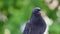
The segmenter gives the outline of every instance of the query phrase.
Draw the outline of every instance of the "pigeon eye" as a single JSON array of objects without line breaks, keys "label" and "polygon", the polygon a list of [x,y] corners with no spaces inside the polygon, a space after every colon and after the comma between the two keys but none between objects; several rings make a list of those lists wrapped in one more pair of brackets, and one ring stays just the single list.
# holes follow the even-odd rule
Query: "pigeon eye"
[{"label": "pigeon eye", "polygon": [[37,11],[40,11],[40,9],[37,9]]}]

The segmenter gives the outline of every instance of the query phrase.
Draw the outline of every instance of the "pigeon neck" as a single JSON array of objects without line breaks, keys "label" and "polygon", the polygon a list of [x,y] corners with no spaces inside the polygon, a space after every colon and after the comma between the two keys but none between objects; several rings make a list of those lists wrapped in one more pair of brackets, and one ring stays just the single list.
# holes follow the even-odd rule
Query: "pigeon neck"
[{"label": "pigeon neck", "polygon": [[32,14],[31,18],[31,22],[37,24],[41,23],[39,24],[41,24],[42,20],[41,14]]}]

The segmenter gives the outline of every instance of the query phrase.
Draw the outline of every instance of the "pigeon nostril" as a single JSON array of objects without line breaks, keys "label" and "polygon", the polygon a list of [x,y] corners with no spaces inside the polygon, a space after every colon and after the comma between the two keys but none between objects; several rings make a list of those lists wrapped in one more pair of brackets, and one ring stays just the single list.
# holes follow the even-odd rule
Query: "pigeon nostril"
[{"label": "pigeon nostril", "polygon": [[35,10],[40,11],[40,8],[38,7],[36,7]]},{"label": "pigeon nostril", "polygon": [[40,9],[41,8],[37,7],[33,10],[34,15],[35,14],[39,13]]}]

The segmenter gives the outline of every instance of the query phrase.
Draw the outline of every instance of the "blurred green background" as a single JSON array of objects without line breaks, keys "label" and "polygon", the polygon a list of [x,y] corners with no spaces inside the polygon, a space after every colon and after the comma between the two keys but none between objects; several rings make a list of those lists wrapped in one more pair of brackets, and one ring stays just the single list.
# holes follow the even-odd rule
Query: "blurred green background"
[{"label": "blurred green background", "polygon": [[[42,17],[46,16],[53,21],[52,25],[48,26],[49,28],[49,29],[48,33],[51,34],[60,34],[60,0],[0,0],[0,34],[22,34],[21,29],[20,29],[23,24],[26,23],[27,23],[27,22],[30,18],[32,11],[35,7],[40,7],[42,11],[40,12],[45,12],[41,14],[44,16]],[[45,15],[43,14],[45,13]],[[47,20],[46,19],[46,21],[47,21]],[[50,23],[50,22],[49,21],[49,23]]]}]

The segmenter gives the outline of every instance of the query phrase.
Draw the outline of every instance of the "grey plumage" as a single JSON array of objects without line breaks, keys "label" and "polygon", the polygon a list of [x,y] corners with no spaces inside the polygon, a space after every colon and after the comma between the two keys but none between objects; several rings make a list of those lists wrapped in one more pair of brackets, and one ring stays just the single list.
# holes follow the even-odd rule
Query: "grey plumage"
[{"label": "grey plumage", "polygon": [[32,13],[32,15],[29,22],[27,23],[25,28],[23,34],[43,34],[44,33],[46,28],[46,24],[41,15],[39,11],[40,11],[42,10],[38,7],[34,9]]}]

